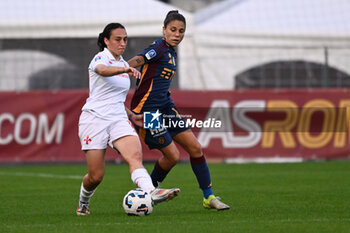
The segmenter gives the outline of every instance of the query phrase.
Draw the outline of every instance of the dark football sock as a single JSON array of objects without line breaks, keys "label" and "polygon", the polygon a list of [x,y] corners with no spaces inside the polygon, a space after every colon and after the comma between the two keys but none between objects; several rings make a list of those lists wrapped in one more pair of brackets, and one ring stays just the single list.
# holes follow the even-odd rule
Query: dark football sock
[{"label": "dark football sock", "polygon": [[167,175],[169,171],[167,171],[161,168],[159,164],[159,162],[158,160],[155,164],[154,168],[151,174],[151,176],[152,182],[155,187],[158,187],[160,183],[164,180]]},{"label": "dark football sock", "polygon": [[193,172],[195,173],[199,186],[202,190],[204,197],[204,198],[208,198],[211,195],[213,195],[213,192],[211,186],[212,186],[211,181],[209,169],[206,162],[204,155],[200,156],[202,157],[196,158],[190,158],[190,160]]}]

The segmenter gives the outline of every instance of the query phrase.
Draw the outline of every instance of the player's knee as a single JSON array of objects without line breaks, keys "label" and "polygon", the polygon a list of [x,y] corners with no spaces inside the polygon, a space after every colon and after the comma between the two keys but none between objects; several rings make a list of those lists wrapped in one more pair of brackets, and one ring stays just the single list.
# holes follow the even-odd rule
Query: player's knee
[{"label": "player's knee", "polygon": [[174,165],[178,163],[180,159],[180,155],[176,156],[173,160],[173,163]]},{"label": "player's knee", "polygon": [[96,184],[100,184],[102,181],[104,176],[104,172],[96,172],[94,173],[89,175],[90,181],[91,183]]},{"label": "player's knee", "polygon": [[198,157],[202,155],[203,154],[201,145],[198,141],[195,143],[191,144],[188,148],[189,151],[188,151],[192,158],[193,157]]},{"label": "player's knee", "polygon": [[173,166],[178,163],[178,162],[180,159],[180,154],[178,150],[175,151],[171,154],[172,155],[167,157],[170,162]]}]

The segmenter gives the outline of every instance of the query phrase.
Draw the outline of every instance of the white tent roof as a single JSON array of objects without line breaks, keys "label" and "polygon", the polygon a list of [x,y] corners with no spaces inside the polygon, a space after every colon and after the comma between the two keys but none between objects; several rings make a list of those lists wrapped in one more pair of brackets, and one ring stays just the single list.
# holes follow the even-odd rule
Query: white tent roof
[{"label": "white tent roof", "polygon": [[227,0],[207,8],[197,13],[195,17],[196,29],[202,32],[225,34],[246,35],[284,36],[313,37],[350,37],[350,0]]},{"label": "white tent roof", "polygon": [[[134,0],[130,1],[112,0],[30,0],[11,0],[0,3],[2,10],[0,16],[0,38],[23,38],[28,37],[32,38],[53,37],[95,37],[101,32],[105,25],[111,22],[120,22],[126,27],[129,36],[159,36],[163,34],[161,28],[167,12],[176,8],[155,0]],[[180,10],[180,11],[190,22],[191,18],[190,13]]]},{"label": "white tent roof", "polygon": [[266,63],[274,61],[302,60],[320,63],[325,63],[325,48],[329,48],[328,64],[350,74],[349,54],[350,42],[350,0],[226,0],[209,6],[195,14],[195,27],[192,46],[186,49],[192,52],[194,58],[188,57],[180,66],[183,73],[181,80],[180,86],[184,89],[232,89],[235,85],[235,76],[245,70]]}]

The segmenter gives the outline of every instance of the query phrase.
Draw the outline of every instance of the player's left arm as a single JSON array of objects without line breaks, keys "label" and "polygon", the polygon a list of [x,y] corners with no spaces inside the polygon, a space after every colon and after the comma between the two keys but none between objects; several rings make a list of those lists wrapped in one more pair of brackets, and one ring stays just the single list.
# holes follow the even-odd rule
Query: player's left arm
[{"label": "player's left arm", "polygon": [[131,111],[131,110],[126,107],[125,108],[125,109],[127,113],[127,115],[130,121],[136,125],[140,127],[144,126],[143,125],[143,114],[136,114]]}]

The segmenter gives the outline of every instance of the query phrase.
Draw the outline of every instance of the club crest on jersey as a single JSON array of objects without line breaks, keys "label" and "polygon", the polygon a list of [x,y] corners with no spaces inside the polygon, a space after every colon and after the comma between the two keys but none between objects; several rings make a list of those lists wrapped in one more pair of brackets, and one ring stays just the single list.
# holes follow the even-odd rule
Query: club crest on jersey
[{"label": "club crest on jersey", "polygon": [[176,63],[175,65],[175,61],[174,57],[170,59],[168,63],[171,64],[173,64],[175,67]]},{"label": "club crest on jersey", "polygon": [[149,60],[155,57],[156,55],[156,51],[153,49],[149,51],[145,54],[145,57]]}]

